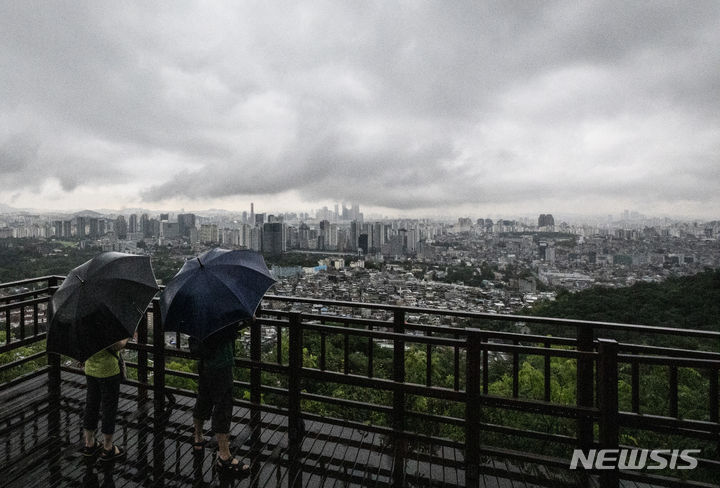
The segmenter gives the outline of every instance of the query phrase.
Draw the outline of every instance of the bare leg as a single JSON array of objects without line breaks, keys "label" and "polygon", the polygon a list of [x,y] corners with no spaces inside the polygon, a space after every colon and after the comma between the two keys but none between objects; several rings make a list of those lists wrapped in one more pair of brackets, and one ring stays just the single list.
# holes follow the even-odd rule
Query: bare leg
[{"label": "bare leg", "polygon": [[216,436],[218,444],[218,456],[223,460],[228,460],[231,456],[229,448],[229,433],[216,433]]},{"label": "bare leg", "polygon": [[103,447],[105,451],[109,451],[113,446],[112,437],[113,439],[113,434],[107,434],[103,433]]},{"label": "bare leg", "polygon": [[204,439],[204,419],[195,418],[193,419],[194,429],[194,443],[201,443]]},{"label": "bare leg", "polygon": [[85,447],[93,447],[95,444],[95,431],[84,429],[83,434]]}]

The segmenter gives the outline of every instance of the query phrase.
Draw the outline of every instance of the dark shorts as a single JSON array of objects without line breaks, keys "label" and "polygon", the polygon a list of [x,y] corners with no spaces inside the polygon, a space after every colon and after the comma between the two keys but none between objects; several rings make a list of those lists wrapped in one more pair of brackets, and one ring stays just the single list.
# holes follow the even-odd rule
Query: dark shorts
[{"label": "dark shorts", "polygon": [[100,415],[100,410],[102,410],[102,434],[113,434],[115,430],[115,423],[118,406],[121,379],[119,374],[105,378],[98,378],[86,375],[87,384],[85,413],[83,420],[83,426],[85,430],[96,431]]},{"label": "dark shorts", "polygon": [[199,382],[198,395],[193,414],[194,418],[205,420],[212,419],[212,429],[214,433],[229,434],[232,414],[232,408],[233,366],[228,366],[223,368],[211,369],[201,367],[199,373]]}]

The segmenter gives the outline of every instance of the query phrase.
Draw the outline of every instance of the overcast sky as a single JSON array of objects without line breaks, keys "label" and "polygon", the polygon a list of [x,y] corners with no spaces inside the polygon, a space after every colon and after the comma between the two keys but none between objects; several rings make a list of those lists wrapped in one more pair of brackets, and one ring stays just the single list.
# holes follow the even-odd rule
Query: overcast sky
[{"label": "overcast sky", "polygon": [[607,215],[629,209],[652,215],[687,215],[720,219],[720,1],[558,1],[438,2],[411,1],[103,2],[4,0],[0,8],[0,203],[17,207],[69,209],[126,207],[247,210],[253,200],[257,211],[304,210],[346,201],[390,215],[485,215],[532,213],[581,213]]}]

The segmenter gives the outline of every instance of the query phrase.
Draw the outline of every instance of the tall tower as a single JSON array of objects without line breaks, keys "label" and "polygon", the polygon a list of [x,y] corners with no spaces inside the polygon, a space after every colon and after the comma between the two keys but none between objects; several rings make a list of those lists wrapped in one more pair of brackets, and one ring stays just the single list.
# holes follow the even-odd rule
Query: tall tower
[{"label": "tall tower", "polygon": [[255,224],[255,217],[254,208],[254,204],[255,203],[251,202],[250,207],[250,224],[253,225]]}]

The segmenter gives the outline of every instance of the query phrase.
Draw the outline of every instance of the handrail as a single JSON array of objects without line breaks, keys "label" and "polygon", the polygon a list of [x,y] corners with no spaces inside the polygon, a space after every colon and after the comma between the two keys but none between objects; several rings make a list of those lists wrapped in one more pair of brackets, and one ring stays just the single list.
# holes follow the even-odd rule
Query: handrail
[{"label": "handrail", "polygon": [[720,332],[643,325],[559,318],[552,318],[506,314],[494,314],[482,312],[462,312],[446,309],[425,308],[357,302],[342,301],[272,295],[266,295],[264,300],[271,301],[275,300],[279,301],[333,305],[341,307],[349,307],[385,310],[448,316],[496,321],[517,322],[525,322],[541,324],[580,327],[588,327],[598,329],[625,330],[631,332],[650,332],[673,335],[690,335],[696,337],[720,339]]},{"label": "handrail", "polygon": [[[501,449],[486,442],[486,435],[516,435],[543,442],[583,448],[617,448],[620,428],[644,429],[659,434],[675,431],[689,439],[714,440],[720,432],[717,395],[720,351],[696,351],[618,342],[603,338],[602,329],[720,339],[720,332],[565,319],[520,316],[268,295],[264,304],[280,302],[314,304],[381,310],[391,313],[388,321],[264,308],[250,328],[249,356],[235,358],[236,366],[249,370],[249,378],[234,384],[251,392],[249,400],[235,398],[234,404],[287,416],[291,469],[299,469],[292,457],[302,443],[302,420],[320,418],[331,424],[361,427],[363,423],[317,413],[306,408],[307,402],[372,412],[385,417],[384,423],[367,425],[368,431],[381,432],[392,440],[396,462],[391,475],[396,484],[407,477],[402,468],[412,439],[426,438],[466,448],[465,468],[470,483],[477,475],[472,464],[481,453],[502,452],[519,460],[542,463],[547,456],[549,465],[562,464],[562,459],[516,449]],[[192,359],[193,355],[178,342],[174,348],[165,343],[158,297],[154,298],[139,326],[139,343],[128,346],[139,354],[137,361],[127,363],[139,378],[126,383],[138,391],[138,404],[147,400],[146,390],[155,390],[153,423],[159,438],[153,446],[158,457],[164,452],[160,439],[170,407],[165,400],[165,393],[189,393],[172,384],[173,379],[197,379],[197,374],[166,368],[170,357]],[[698,369],[709,377],[709,420],[680,418],[678,414],[678,369],[685,367]],[[640,414],[639,393],[643,372],[638,365],[668,367],[669,415]],[[495,410],[545,416],[574,428],[571,436],[563,430],[543,432],[539,429],[524,429],[483,417],[483,412]],[[551,400],[551,361],[559,357],[577,365],[576,391],[569,404]],[[577,338],[478,329],[485,320],[568,326],[576,328]],[[544,399],[523,395],[519,388],[521,366],[526,357],[540,365],[545,388]],[[314,387],[330,383],[383,391],[383,400],[365,402],[358,398],[336,397]],[[408,407],[410,396],[465,405],[465,415],[419,412]],[[476,321],[463,329],[406,322],[408,314],[461,317]],[[47,336],[37,328],[40,317],[27,313],[25,328],[35,325],[35,333],[17,340],[17,332],[0,349],[0,354],[42,340]],[[618,374],[626,375],[631,366],[633,411],[623,411],[618,404]],[[502,394],[489,390],[491,362],[500,361],[513,391]],[[412,432],[411,426],[435,422],[464,433],[464,437],[447,437],[445,441],[422,429]],[[57,355],[49,355],[48,368],[53,398],[59,396],[60,371],[77,371],[60,366]],[[50,301],[50,296],[0,306],[0,317],[9,331],[11,310]],[[450,375],[437,382],[432,378],[438,356],[449,362]],[[40,352],[0,367],[0,374],[45,356]],[[407,359],[421,357],[425,356],[425,371],[412,370],[412,380],[405,370]],[[21,285],[49,279],[48,287],[31,294],[51,293],[60,275],[15,282]],[[364,356],[350,366],[350,339]],[[603,474],[603,486],[617,486],[614,474]],[[327,348],[339,348],[333,364],[327,364]],[[306,363],[305,349],[318,363]],[[253,414],[251,426],[259,425],[260,416]],[[276,334],[263,336],[264,331]]]}]

